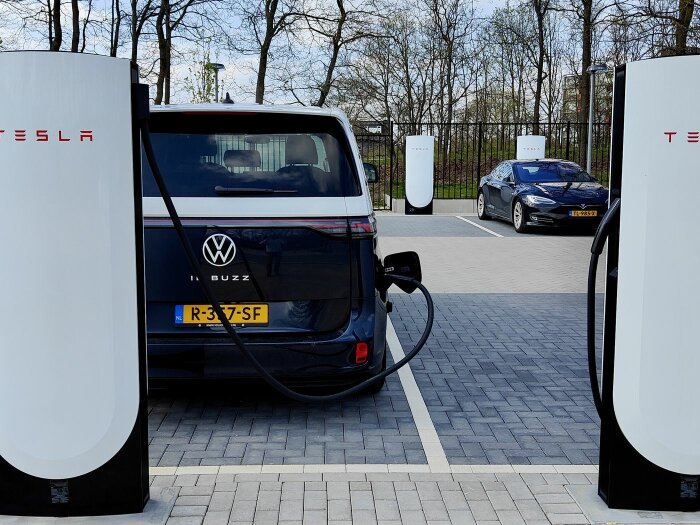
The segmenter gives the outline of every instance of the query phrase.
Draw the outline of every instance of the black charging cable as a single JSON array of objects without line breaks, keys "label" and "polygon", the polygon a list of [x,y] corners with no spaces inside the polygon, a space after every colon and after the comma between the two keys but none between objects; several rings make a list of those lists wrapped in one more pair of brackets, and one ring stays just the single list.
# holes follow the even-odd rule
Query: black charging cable
[{"label": "black charging cable", "polygon": [[323,402],[339,400],[363,390],[372,384],[378,382],[397,371],[413,359],[424,346],[430,334],[434,318],[434,305],[430,294],[420,281],[404,276],[387,274],[383,277],[389,281],[404,281],[415,285],[424,295],[428,312],[426,325],[421,337],[412,350],[402,359],[384,371],[350,388],[337,393],[326,395],[309,395],[300,393],[287,387],[268,372],[250,352],[234,328],[230,323],[220,304],[216,299],[212,289],[199,268],[199,262],[185,232],[157,163],[153,149],[147,120],[143,118],[140,125],[141,129],[141,135],[145,153],[160,192],[190,265],[204,291],[207,300],[212,307],[226,331],[242,354],[247,358],[256,370],[270,386],[285,396],[300,402]]},{"label": "black charging cable", "polygon": [[587,345],[589,376],[593,399],[598,414],[602,419],[604,409],[601,396],[597,372],[595,340],[596,279],[598,262],[608,237],[611,226],[620,213],[620,198],[614,200],[602,220],[597,230],[592,244],[588,278],[587,313]]}]

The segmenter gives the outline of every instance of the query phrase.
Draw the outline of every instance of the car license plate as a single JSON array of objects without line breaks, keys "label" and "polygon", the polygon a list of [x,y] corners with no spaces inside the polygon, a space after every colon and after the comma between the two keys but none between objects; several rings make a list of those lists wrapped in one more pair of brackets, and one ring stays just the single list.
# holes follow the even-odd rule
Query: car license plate
[{"label": "car license plate", "polygon": [[[240,325],[261,325],[268,324],[269,320],[269,310],[267,304],[225,304],[221,306],[228,319],[231,324]],[[209,305],[176,305],[175,310],[175,323],[181,325],[192,324],[221,325],[217,315],[213,308]]]},{"label": "car license plate", "polygon": [[571,210],[573,211],[569,211],[569,216],[572,217],[596,217],[597,215],[597,210]]}]

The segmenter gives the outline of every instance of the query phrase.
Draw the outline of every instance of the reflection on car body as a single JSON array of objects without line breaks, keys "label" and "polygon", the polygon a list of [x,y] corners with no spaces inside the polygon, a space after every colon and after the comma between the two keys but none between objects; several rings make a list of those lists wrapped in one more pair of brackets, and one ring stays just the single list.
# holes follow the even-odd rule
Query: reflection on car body
[{"label": "reflection on car body", "polygon": [[516,231],[520,233],[531,227],[550,226],[572,226],[592,228],[597,227],[607,208],[608,190],[576,164],[569,161],[553,159],[541,160],[508,160],[501,163],[488,175],[480,181],[477,199],[477,212],[481,220],[496,218],[512,222]]}]

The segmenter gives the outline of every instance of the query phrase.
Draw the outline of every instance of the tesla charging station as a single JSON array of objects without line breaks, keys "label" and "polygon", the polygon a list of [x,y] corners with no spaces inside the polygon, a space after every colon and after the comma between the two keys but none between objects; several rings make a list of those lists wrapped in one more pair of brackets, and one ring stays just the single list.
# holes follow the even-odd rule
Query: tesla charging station
[{"label": "tesla charging station", "polygon": [[611,203],[620,198],[619,220],[611,217],[607,257],[603,352],[599,494],[610,507],[658,510],[700,510],[700,352],[697,334],[700,306],[700,245],[697,241],[697,213],[690,197],[673,208],[673,222],[665,213],[667,203],[662,190],[669,187],[694,188],[698,186],[698,161],[700,157],[700,106],[697,102],[697,87],[700,80],[700,55],[656,59],[630,63],[615,70],[610,191]]},{"label": "tesla charging station", "polygon": [[410,215],[428,215],[433,213],[433,189],[434,167],[434,136],[406,136],[406,191],[405,214]]},{"label": "tesla charging station", "polygon": [[128,60],[69,53],[41,52],[0,52],[0,241],[2,248],[0,275],[4,286],[0,312],[0,514],[68,516],[140,512],[148,499],[145,314],[140,165],[140,137],[135,118],[138,78],[137,70]]}]

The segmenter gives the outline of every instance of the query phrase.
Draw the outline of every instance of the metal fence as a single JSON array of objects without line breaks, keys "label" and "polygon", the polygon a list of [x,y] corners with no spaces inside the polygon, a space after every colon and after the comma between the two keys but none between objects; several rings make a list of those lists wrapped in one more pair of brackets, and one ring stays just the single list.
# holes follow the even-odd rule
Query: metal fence
[{"label": "metal fence", "polygon": [[[364,162],[376,164],[379,172],[379,181],[370,187],[375,209],[391,209],[395,198],[404,198],[405,167],[404,163],[405,139],[406,135],[432,135],[436,137],[435,150],[434,197],[438,199],[464,199],[475,198],[480,178],[490,172],[500,161],[515,158],[517,135],[537,134],[546,136],[546,157],[573,160],[585,167],[587,133],[588,123],[541,123],[538,128],[534,123],[429,123],[420,125],[413,123],[392,123],[382,126],[382,133],[355,133]],[[610,132],[610,123],[594,123],[593,128],[592,174],[604,184],[608,183]]]}]

